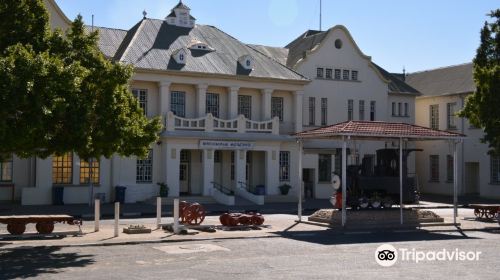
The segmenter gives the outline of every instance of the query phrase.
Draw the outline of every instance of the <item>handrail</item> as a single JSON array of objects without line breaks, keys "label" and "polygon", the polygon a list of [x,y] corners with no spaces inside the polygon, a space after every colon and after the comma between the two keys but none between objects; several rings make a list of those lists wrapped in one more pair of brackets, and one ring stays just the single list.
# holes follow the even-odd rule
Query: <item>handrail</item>
[{"label": "handrail", "polygon": [[245,182],[239,181],[238,180],[238,184],[240,185],[240,188],[244,189],[248,192],[252,194],[255,194],[256,190],[255,191],[255,187],[253,187]]},{"label": "handrail", "polygon": [[222,193],[230,196],[234,196],[234,191],[222,185],[215,182],[211,182],[214,188]]}]

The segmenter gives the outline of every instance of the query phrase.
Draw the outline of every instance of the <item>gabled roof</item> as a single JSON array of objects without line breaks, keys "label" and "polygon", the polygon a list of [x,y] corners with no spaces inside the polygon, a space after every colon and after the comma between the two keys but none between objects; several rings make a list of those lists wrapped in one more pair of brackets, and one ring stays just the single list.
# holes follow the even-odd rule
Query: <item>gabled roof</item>
[{"label": "gabled roof", "polygon": [[406,82],[421,92],[425,96],[433,96],[453,94],[471,93],[475,91],[476,87],[473,78],[473,63],[466,63],[464,64],[458,65],[423,71],[410,74],[406,76]]},{"label": "gabled roof", "polygon": [[437,130],[412,124],[374,121],[348,121],[333,125],[302,132],[296,134],[296,137],[301,138],[317,139],[326,138],[340,138],[344,136],[359,139],[380,139],[401,138],[405,138],[413,140],[442,140],[461,139],[466,137],[465,135],[453,132]]},{"label": "gabled roof", "polygon": [[[116,49],[113,59],[130,64],[139,69],[154,70],[173,70],[183,72],[190,72],[227,75],[243,75],[251,77],[301,81],[308,82],[307,78],[281,64],[273,59],[257,51],[213,26],[203,25],[197,25],[192,28],[187,28],[170,25],[162,20],[151,19],[145,18],[125,33],[117,31],[124,39],[120,41],[105,37],[110,35],[115,36],[110,32],[103,32],[100,42],[100,46],[107,46],[106,42],[112,42],[116,43],[110,50]],[[179,65],[170,57],[175,50],[188,46],[193,39],[199,39],[215,49],[213,52],[204,52],[188,51],[185,65]],[[250,55],[254,60],[255,67],[252,71],[242,70],[238,63],[238,58],[243,55]]]},{"label": "gabled roof", "polygon": [[285,48],[265,46],[261,45],[248,44],[246,45],[261,53],[267,56],[276,60],[280,63],[286,66],[286,62],[288,57],[289,50]]},{"label": "gabled roof", "polygon": [[108,28],[102,27],[97,27],[85,26],[86,31],[90,32],[93,28],[94,31],[99,31],[99,38],[98,45],[100,49],[106,57],[110,58],[114,57],[117,51],[127,34],[127,31],[119,29]]},{"label": "gabled roof", "polygon": [[411,86],[409,85],[404,81],[400,79],[397,75],[390,73],[381,67],[376,64],[372,62],[372,63],[385,78],[390,81],[389,86],[389,92],[392,93],[398,93],[411,94],[420,95],[420,92]]}]

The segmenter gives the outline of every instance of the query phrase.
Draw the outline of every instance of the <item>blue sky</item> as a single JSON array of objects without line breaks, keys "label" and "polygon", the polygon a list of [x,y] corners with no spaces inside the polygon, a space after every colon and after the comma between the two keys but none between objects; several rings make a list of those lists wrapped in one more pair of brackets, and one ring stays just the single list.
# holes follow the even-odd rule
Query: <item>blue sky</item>
[{"label": "blue sky", "polygon": [[[485,15],[493,9],[500,8],[498,0],[415,0],[411,1],[367,0],[323,0],[323,30],[338,24],[346,26],[363,52],[372,57],[372,60],[392,72],[402,72],[403,65],[410,72],[463,63],[471,61],[479,42],[479,32],[485,20],[490,19]],[[248,43],[276,46],[284,46],[306,30],[319,28],[319,0],[183,0],[189,7],[198,24],[214,25],[242,41]],[[87,23],[91,23],[91,15],[95,14],[95,25],[100,26],[128,29],[142,18],[142,11],[146,10],[149,18],[164,18],[176,4],[177,0],[55,0],[70,19],[74,19],[77,14],[82,14]]]}]

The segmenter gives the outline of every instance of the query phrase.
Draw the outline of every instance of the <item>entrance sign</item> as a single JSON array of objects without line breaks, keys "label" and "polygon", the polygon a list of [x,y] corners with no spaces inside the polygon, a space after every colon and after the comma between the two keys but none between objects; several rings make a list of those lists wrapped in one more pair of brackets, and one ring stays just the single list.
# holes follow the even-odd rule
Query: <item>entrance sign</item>
[{"label": "entrance sign", "polygon": [[229,141],[207,140],[200,140],[200,149],[204,149],[225,150],[244,150],[253,149],[255,144],[253,143],[255,142],[239,141]]}]

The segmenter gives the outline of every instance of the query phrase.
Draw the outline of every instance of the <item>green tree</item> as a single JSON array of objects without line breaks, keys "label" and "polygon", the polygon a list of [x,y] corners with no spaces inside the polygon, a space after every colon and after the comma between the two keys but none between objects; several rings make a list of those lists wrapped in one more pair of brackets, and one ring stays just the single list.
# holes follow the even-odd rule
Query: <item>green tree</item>
[{"label": "green tree", "polygon": [[97,46],[99,32],[86,32],[81,15],[77,17],[65,34],[58,30],[51,32],[48,26],[48,16],[41,0],[7,0],[0,3],[0,87],[0,157],[14,153],[23,158],[34,156],[44,158],[54,154],[59,155],[69,152],[75,152],[83,159],[89,161],[103,156],[108,158],[115,154],[126,156],[136,155],[145,158],[151,144],[157,140],[161,127],[160,118],[148,119],[127,87],[133,72],[133,68],[106,59]]},{"label": "green tree", "polygon": [[491,12],[490,17],[493,18],[493,23],[485,22],[480,34],[481,42],[473,62],[474,72],[474,79],[476,86],[476,91],[467,97],[464,109],[460,112],[460,116],[468,118],[472,125],[484,129],[485,135],[482,141],[489,144],[490,150],[490,154],[496,155],[500,155],[500,110],[497,109],[500,107],[500,9]]}]

